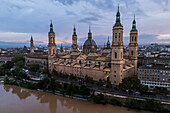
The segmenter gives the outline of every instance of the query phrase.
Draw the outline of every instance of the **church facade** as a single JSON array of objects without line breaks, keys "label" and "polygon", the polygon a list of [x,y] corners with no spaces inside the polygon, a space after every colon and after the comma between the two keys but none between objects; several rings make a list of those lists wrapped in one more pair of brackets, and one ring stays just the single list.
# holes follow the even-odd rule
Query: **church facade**
[{"label": "church facade", "polygon": [[[130,55],[126,58],[123,57],[123,25],[121,24],[120,17],[119,6],[118,9],[116,16],[116,21],[114,25],[113,24],[112,34],[112,42],[111,44],[108,37],[107,45],[104,49],[98,52],[96,43],[92,38],[92,34],[91,29],[89,26],[88,38],[85,42],[83,46],[83,50],[81,53],[78,49],[77,39],[76,28],[73,29],[71,52],[69,54],[64,52],[62,45],[59,52],[56,52],[55,35],[55,31],[54,33],[53,28],[52,21],[50,27],[50,31],[48,34],[48,55],[46,56],[49,72],[51,72],[55,70],[59,72],[76,75],[77,77],[84,78],[86,75],[93,78],[96,81],[100,79],[109,80],[110,80],[112,84],[118,85],[122,80],[123,78],[131,76],[136,76],[137,74],[137,57],[138,45],[137,41],[138,37],[138,32],[136,28],[136,22],[134,17],[132,28],[130,32],[129,54]],[[30,58],[28,55],[26,58],[26,64],[29,60]],[[33,45],[31,45],[32,49],[33,49]],[[32,50],[31,50],[32,53],[34,51]]]}]

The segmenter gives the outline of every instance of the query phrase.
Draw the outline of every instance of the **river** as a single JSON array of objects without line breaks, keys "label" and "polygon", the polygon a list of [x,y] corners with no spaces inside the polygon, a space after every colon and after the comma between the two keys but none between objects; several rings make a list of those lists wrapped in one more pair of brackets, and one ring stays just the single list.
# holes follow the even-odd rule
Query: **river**
[{"label": "river", "polygon": [[110,105],[102,105],[96,104],[92,102],[87,102],[76,100],[69,98],[64,97],[55,95],[50,93],[36,91],[17,87],[18,86],[6,85],[0,84],[0,113],[148,113],[150,112],[143,111],[137,112],[134,110],[128,110],[127,108],[123,107],[114,106]]}]

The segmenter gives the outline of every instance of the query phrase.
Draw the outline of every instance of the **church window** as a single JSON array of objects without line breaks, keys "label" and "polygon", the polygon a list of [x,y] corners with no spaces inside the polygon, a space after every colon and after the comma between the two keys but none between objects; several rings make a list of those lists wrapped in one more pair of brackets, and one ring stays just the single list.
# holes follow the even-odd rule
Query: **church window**
[{"label": "church window", "polygon": [[81,59],[79,62],[80,66],[81,64]]},{"label": "church window", "polygon": [[133,51],[131,51],[131,55],[133,55]]},{"label": "church window", "polygon": [[55,54],[55,49],[53,49],[53,54]]},{"label": "church window", "polygon": [[115,52],[115,58],[117,58],[117,52]]},{"label": "church window", "polygon": [[52,36],[51,39],[51,44],[53,41],[52,40]]},{"label": "church window", "polygon": [[120,40],[120,32],[119,34],[119,42]]},{"label": "church window", "polygon": [[135,42],[136,40],[136,35],[135,37]]},{"label": "church window", "polygon": [[132,42],[133,40],[133,35],[132,37]]},{"label": "church window", "polygon": [[51,56],[51,49],[49,49],[49,53]]},{"label": "church window", "polygon": [[121,58],[123,58],[123,55],[121,51]]},{"label": "church window", "polygon": [[117,33],[115,33],[115,41],[117,41]]}]

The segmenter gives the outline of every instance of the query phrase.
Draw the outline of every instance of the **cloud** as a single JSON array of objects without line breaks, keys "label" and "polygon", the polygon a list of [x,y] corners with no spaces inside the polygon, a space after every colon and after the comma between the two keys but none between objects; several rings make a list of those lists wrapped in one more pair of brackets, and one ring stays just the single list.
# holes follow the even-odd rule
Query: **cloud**
[{"label": "cloud", "polygon": [[[1,25],[0,32],[0,41],[23,42],[30,39],[30,35],[33,34],[35,41],[42,41],[47,43],[48,39],[48,35],[50,20],[53,19],[54,30],[56,33],[56,39],[57,43],[70,43],[71,39],[73,25],[76,24],[78,37],[86,37],[89,24],[92,24],[92,28],[94,37],[101,36],[107,36],[112,34],[112,27],[115,22],[115,17],[117,10],[117,5],[120,4],[121,21],[124,27],[124,35],[128,36],[132,25],[133,15],[136,14],[137,27],[139,31],[139,36],[143,34],[151,34],[156,35],[155,37],[161,39],[159,40],[166,38],[162,35],[170,34],[170,22],[169,24],[170,13],[169,6],[170,8],[169,0],[150,0],[152,1],[144,0],[85,0],[1,0],[0,7],[0,27]],[[143,40],[148,41],[144,39],[146,38],[141,38],[141,42]],[[167,36],[167,42],[170,40]]]},{"label": "cloud", "polygon": [[89,17],[79,20],[79,22],[87,23],[88,24],[93,24],[91,23],[95,22],[99,20],[99,18],[95,17]]}]

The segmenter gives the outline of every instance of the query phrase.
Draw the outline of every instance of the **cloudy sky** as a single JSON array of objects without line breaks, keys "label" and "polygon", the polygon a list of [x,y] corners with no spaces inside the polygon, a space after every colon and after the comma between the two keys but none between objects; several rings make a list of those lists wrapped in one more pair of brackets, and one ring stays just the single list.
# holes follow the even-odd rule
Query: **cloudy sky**
[{"label": "cloudy sky", "polygon": [[127,45],[129,41],[129,32],[132,26],[132,22],[134,14],[136,15],[137,27],[139,31],[139,44],[147,44],[156,42],[163,44],[170,44],[170,0],[0,0],[0,47],[7,46],[18,46],[29,45],[29,39],[32,34],[35,41],[36,41],[36,45],[46,45],[47,41],[50,21],[51,19],[53,20],[54,30],[56,34],[56,42],[59,46],[60,43],[67,44],[71,43],[71,37],[74,24],[75,24],[77,29],[78,39],[79,44],[83,44],[83,41],[86,39],[88,31],[88,26],[91,25],[94,40],[96,40],[97,44],[102,45],[109,35],[111,41],[112,28],[115,22],[115,17],[117,10],[118,3],[120,7],[121,18],[121,22],[124,27],[124,44]]}]

